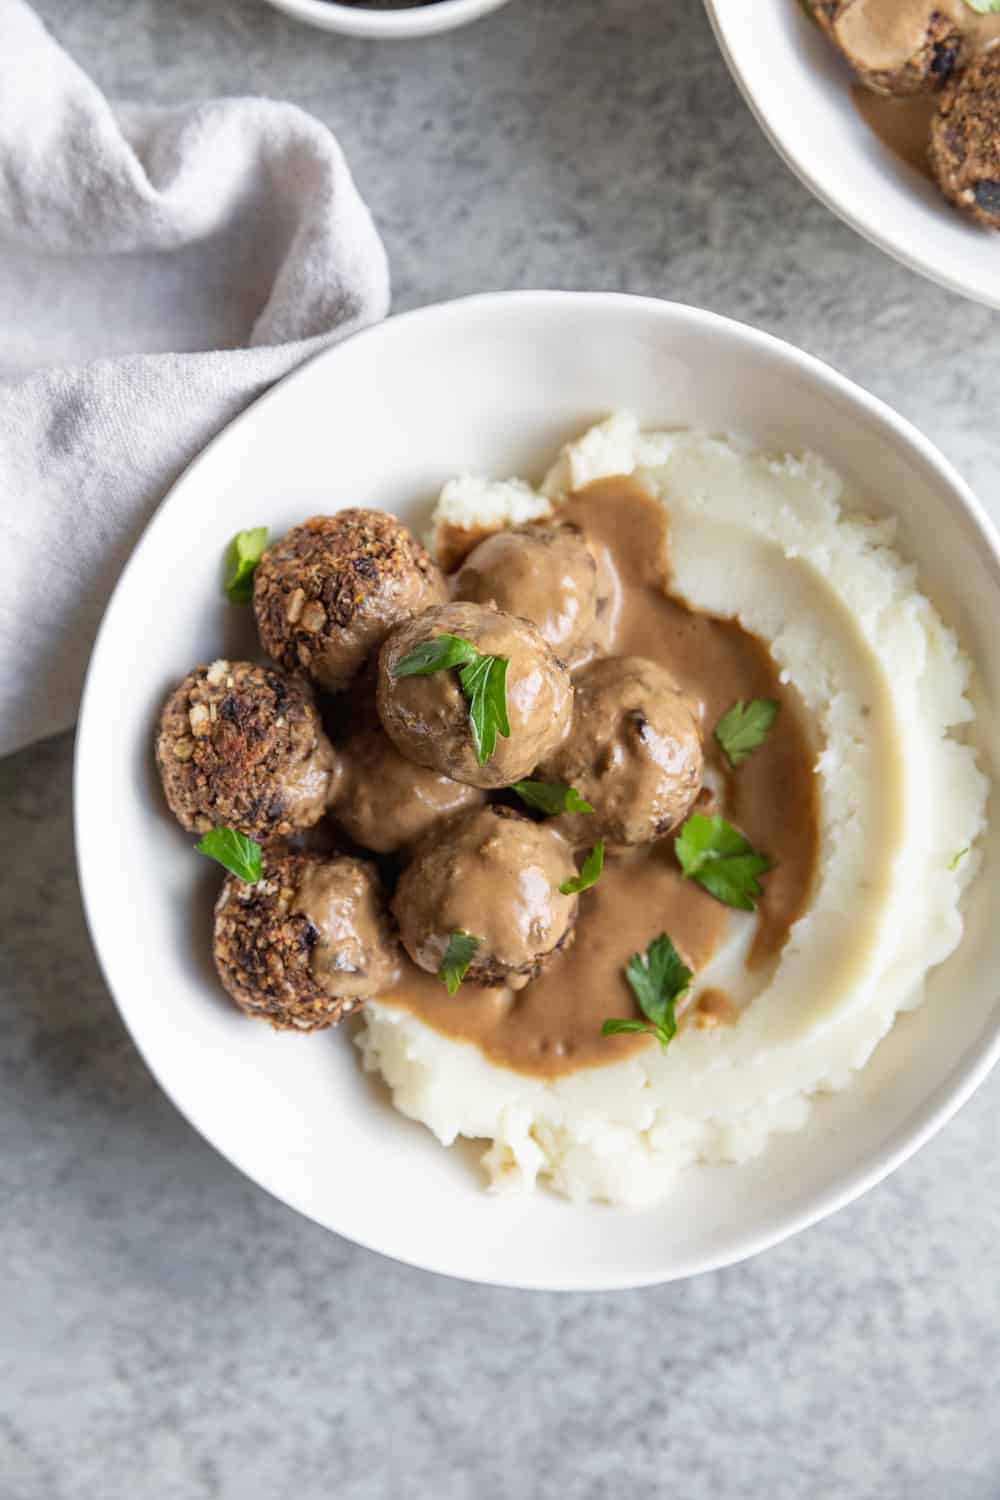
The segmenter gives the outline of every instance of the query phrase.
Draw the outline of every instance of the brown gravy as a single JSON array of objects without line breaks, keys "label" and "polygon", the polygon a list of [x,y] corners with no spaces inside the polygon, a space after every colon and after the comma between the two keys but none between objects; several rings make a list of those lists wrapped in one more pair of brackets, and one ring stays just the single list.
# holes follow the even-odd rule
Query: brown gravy
[{"label": "brown gravy", "polygon": [[[701,712],[707,764],[718,774],[722,788],[720,809],[775,865],[763,879],[757,930],[748,962],[754,967],[774,961],[810,893],[818,847],[814,752],[803,708],[794,689],[782,684],[766,646],[736,623],[693,611],[669,592],[669,513],[631,478],[613,478],[594,483],[568,501],[563,514],[580,525],[617,580],[613,601],[613,653],[646,656],[667,668]],[[681,879],[670,837],[656,844],[608,856],[600,883],[582,896],[575,941],[539,978],[517,993],[465,984],[452,998],[438,979],[404,960],[403,980],[382,999],[404,1006],[443,1034],[476,1043],[491,1061],[526,1074],[549,1077],[622,1059],[655,1042],[641,1035],[601,1038],[600,1026],[609,1015],[641,1019],[623,972],[628,957],[666,930],[697,974],[707,963],[727,932],[729,912],[695,883]],[[738,698],[773,697],[781,704],[775,726],[763,745],[734,773],[727,765],[711,734],[720,717]],[[700,997],[695,986],[688,1013],[697,1020],[702,997],[715,1024],[734,1020],[733,1007],[718,990]]]},{"label": "brown gravy", "polygon": [[923,95],[904,98],[894,98],[877,94],[856,82],[851,89],[851,96],[856,109],[869,128],[894,155],[929,179],[934,180],[928,158],[931,122],[937,103],[934,95]]}]

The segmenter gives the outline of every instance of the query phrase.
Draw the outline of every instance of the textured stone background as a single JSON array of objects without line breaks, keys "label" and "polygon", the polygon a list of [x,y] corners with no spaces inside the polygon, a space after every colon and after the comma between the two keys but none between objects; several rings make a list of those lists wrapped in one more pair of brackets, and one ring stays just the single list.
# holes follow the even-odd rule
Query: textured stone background
[{"label": "textured stone background", "polygon": [[[475,1289],[402,1268],[339,1241],[283,1209],[236,1174],[178,1118],[132,1050],[98,974],[81,918],[71,846],[68,738],[0,764],[0,924],[5,935],[0,1092],[0,1500],[319,1500],[513,1500],[683,1496],[688,1500],[995,1500],[1000,1493],[1000,1302],[996,1248],[1000,1217],[1000,1078],[988,1083],[940,1139],[860,1204],[751,1264],[679,1286],[630,1294],[564,1297]],[[521,0],[469,30],[426,43],[354,44],[300,28],[253,0],[39,0],[54,31],[111,93],[170,103],[219,92],[263,92],[297,101],[336,130],[389,243],[397,309],[484,288],[539,286],[622,289],[686,299],[756,323],[825,357],[912,417],[996,505],[997,317],[926,284],[868,247],[809,197],[768,148],[728,78],[697,0]]]}]

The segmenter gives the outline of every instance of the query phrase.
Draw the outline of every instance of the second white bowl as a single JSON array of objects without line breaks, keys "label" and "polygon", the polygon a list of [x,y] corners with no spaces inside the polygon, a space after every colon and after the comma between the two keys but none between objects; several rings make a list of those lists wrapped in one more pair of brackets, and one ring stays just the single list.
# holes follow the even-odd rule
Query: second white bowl
[{"label": "second white bowl", "polygon": [[267,0],[274,6],[296,19],[320,29],[363,38],[394,40],[429,36],[460,27],[506,4],[509,0],[438,0],[434,3],[394,10],[369,10],[328,0]]}]

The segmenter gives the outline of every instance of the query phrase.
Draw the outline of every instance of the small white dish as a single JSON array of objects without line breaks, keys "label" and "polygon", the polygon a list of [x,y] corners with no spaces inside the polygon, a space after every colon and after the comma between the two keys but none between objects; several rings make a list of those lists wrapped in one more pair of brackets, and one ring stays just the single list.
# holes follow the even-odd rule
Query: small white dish
[{"label": "small white dish", "polygon": [[270,4],[294,18],[319,29],[362,38],[396,40],[430,36],[463,26],[501,7],[509,0],[440,0],[424,5],[397,9],[369,10],[328,0],[267,0]]},{"label": "small white dish", "polygon": [[885,1176],[937,1130],[980,1083],[1000,1051],[1000,927],[989,907],[1000,873],[1000,823],[995,810],[961,946],[932,977],[924,1006],[898,1023],[850,1090],[820,1099],[804,1131],[772,1140],[763,1156],[743,1166],[689,1168],[665,1203],[639,1212],[571,1204],[548,1194],[499,1200],[482,1192],[473,1149],[444,1151],[427,1131],[399,1116],[361,1069],[346,1034],[279,1035],[239,1014],[220,990],[210,963],[211,905],[221,875],[171,820],[162,802],[152,758],[153,725],[167,690],[195,663],[256,650],[250,612],[225,604],[219,591],[222,551],[238,528],[267,523],[275,534],[308,515],[349,505],[379,505],[422,527],[442,480],[464,469],[539,477],[556,446],[613,408],[632,408],[644,423],[734,432],[771,451],[814,449],[838,467],[868,510],[899,515],[900,546],[979,667],[979,732],[993,776],[1000,758],[1000,550],[989,522],[962,480],[925,438],[884,405],[808,355],[755,330],[696,309],[621,295],[538,292],[472,298],[397,317],[321,355],[265,396],[209,446],[164,500],[118,583],[95,646],[81,709],[75,776],[77,850],[86,911],[103,970],[134,1040],[161,1084],[190,1122],[239,1168],[286,1203],[352,1240],[418,1266],[486,1283],[568,1290],[628,1287],[666,1281],[742,1259],[819,1220]]},{"label": "small white dish", "polygon": [[1000,235],[964,218],[926,177],[900,160],[866,125],[849,96],[853,75],[829,41],[806,16],[797,0],[705,0],[706,9],[731,73],[772,145],[805,185],[851,227],[899,261],[953,291],[1000,309]]}]

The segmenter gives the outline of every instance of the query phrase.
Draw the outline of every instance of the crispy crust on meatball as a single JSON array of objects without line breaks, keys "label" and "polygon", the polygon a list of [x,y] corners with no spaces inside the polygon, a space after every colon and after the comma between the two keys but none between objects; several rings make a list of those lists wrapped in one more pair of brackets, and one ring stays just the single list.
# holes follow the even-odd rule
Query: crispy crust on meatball
[{"label": "crispy crust on meatball", "polygon": [[965,39],[960,28],[953,19],[929,5],[925,33],[920,45],[901,67],[887,70],[869,66],[864,58],[846,44],[838,23],[855,4],[863,4],[865,0],[813,0],[813,10],[819,24],[849,63],[862,83],[872,91],[885,95],[903,97],[932,92],[944,87],[964,59]]},{"label": "crispy crust on meatball", "polygon": [[299,669],[329,692],[345,688],[395,624],[448,597],[444,577],[425,549],[395,517],[380,511],[348,508],[334,515],[313,517],[290,531],[264,553],[254,575],[254,607],[261,640],[266,652],[288,669]]},{"label": "crispy crust on meatball", "polygon": [[216,826],[228,826],[262,843],[314,825],[322,815],[337,772],[336,757],[324,733],[308,684],[269,667],[222,660],[195,668],[170,695],[162,711],[154,750],[167,804],[187,831],[200,834]]},{"label": "crispy crust on meatball", "polygon": [[1000,44],[980,54],[943,94],[932,122],[929,158],[936,179],[945,195],[961,210],[985,226],[1000,228],[1000,49]]},{"label": "crispy crust on meatball", "polygon": [[[318,981],[313,968],[314,952],[323,936],[307,915],[295,909],[300,890],[308,874],[340,864],[352,866],[352,873],[361,872],[367,885],[377,892],[377,874],[368,862],[345,858],[329,862],[313,855],[265,856],[261,879],[251,886],[228,874],[215,907],[214,960],[223,987],[244,1014],[267,1020],[274,1029],[310,1031],[327,1028],[364,1004],[368,995],[336,995]],[[386,918],[380,938],[389,950],[395,944]]]}]

